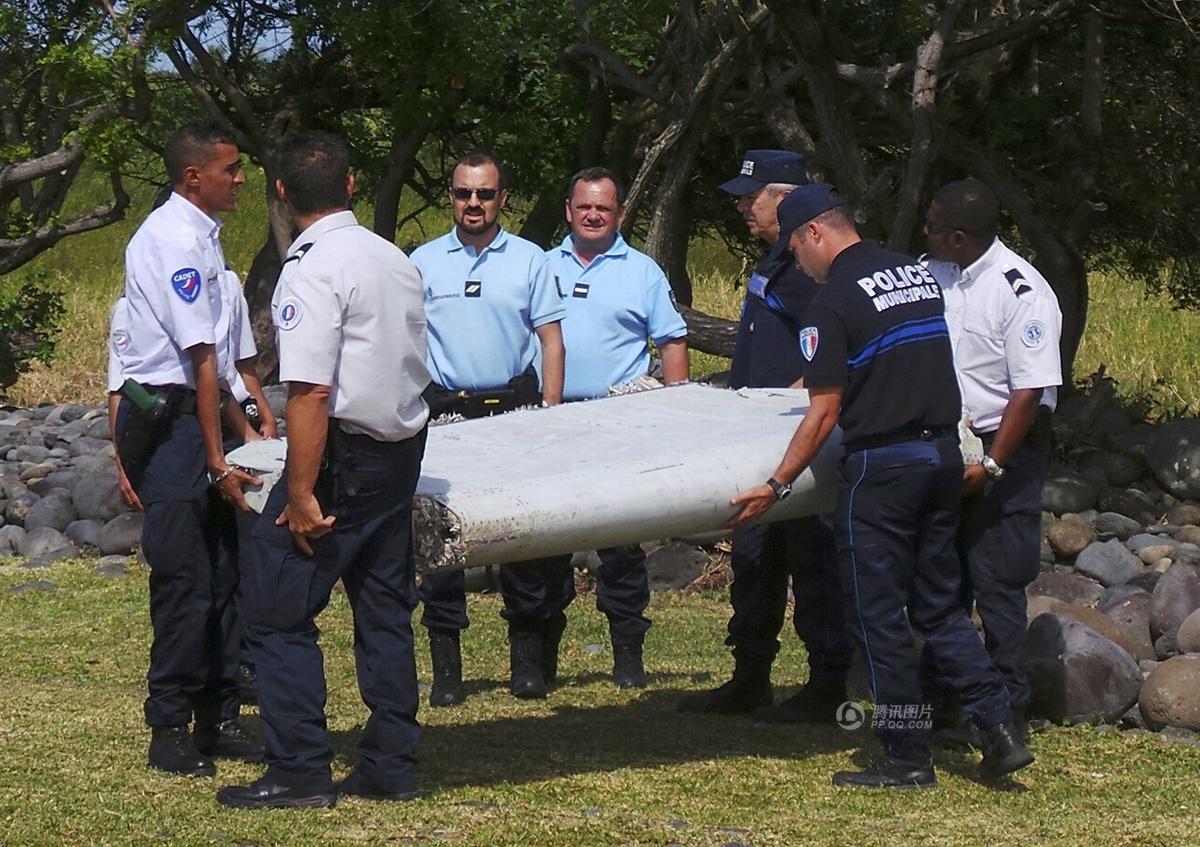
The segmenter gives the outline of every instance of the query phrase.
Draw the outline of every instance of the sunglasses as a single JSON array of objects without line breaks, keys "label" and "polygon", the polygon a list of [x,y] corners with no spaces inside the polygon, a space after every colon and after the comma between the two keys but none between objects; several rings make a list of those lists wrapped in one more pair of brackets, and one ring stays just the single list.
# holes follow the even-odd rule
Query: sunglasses
[{"label": "sunglasses", "polygon": [[479,201],[486,202],[493,200],[497,197],[499,190],[494,188],[473,189],[458,187],[454,187],[450,190],[452,196],[456,199],[462,201],[470,200],[473,195],[477,196]]}]

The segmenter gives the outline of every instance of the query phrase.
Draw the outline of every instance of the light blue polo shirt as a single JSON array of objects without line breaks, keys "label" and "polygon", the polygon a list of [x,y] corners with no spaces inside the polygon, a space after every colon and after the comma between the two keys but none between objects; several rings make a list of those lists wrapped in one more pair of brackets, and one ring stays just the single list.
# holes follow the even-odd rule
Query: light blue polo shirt
[{"label": "light blue polo shirt", "polygon": [[479,253],[459,240],[456,229],[418,248],[410,255],[423,277],[428,334],[428,364],[432,380],[450,390],[484,390],[502,387],[533,364],[539,345],[533,330],[547,323],[561,320],[566,313],[543,250],[536,245],[500,229],[495,239]]},{"label": "light blue polo shirt", "polygon": [[648,338],[658,345],[687,335],[687,326],[672,303],[669,285],[662,270],[648,255],[632,249],[618,233],[614,244],[584,267],[574,253],[570,234],[547,253],[558,289],[565,295],[566,315],[562,327],[566,351],[564,400],[589,399],[606,395],[610,387],[631,381],[648,372],[650,361]]}]

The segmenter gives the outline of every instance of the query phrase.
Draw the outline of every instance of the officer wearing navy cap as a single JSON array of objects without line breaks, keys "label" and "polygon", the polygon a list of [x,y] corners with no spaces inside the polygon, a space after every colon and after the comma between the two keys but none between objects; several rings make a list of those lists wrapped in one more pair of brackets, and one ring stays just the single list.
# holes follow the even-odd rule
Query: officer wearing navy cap
[{"label": "officer wearing navy cap", "polygon": [[[417,601],[411,530],[411,504],[423,457],[428,409],[420,394],[428,382],[423,288],[416,268],[398,248],[358,224],[348,205],[354,188],[346,144],[328,133],[302,132],[285,139],[279,154],[277,193],[301,231],[288,251],[272,301],[281,380],[288,383],[287,418],[289,438],[284,476],[271,492],[255,531],[257,554],[242,573],[244,626],[257,667],[260,709],[266,736],[266,773],[250,785],[223,787],[216,797],[223,805],[245,808],[333,806],[339,794],[382,800],[413,798],[418,699],[411,616]],[[370,712],[360,738],[355,769],[334,788],[325,717],[326,685],[315,619],[328,603],[335,582],[342,580],[354,615],[355,657],[360,693]]]},{"label": "officer wearing navy cap", "polygon": [[220,432],[220,383],[231,366],[223,336],[229,329],[219,280],[226,266],[219,240],[219,214],[233,209],[244,178],[235,139],[227,128],[209,122],[183,125],[167,142],[163,157],[173,189],[163,204],[150,213],[126,247],[124,305],[125,330],[116,334],[123,384],[114,422],[121,464],[134,497],[144,508],[142,548],[150,568],[150,610],[153,629],[145,715],[152,732],[148,763],[159,770],[190,775],[212,775],[214,755],[252,760],[261,756],[261,748],[238,725],[237,640],[233,633],[236,571],[229,560],[209,554],[216,541],[207,503],[209,485],[239,509],[246,509],[241,486],[256,480],[226,462]]},{"label": "officer wearing navy cap", "polygon": [[[974,431],[981,437],[986,453],[981,463],[966,468],[959,543],[964,562],[964,603],[974,603],[983,623],[987,650],[1006,681],[1013,707],[1020,718],[1029,703],[1031,690],[1017,660],[1027,623],[1026,587],[1040,571],[1041,491],[1050,452],[1050,416],[1062,378],[1059,351],[1061,315],[1055,294],[1040,272],[996,237],[1000,206],[992,190],[979,180],[969,179],[943,185],[933,197],[926,223],[927,267],[942,287],[964,406]],[[936,668],[926,667],[925,676],[936,676]]]},{"label": "officer wearing navy cap", "polygon": [[[832,721],[845,698],[845,674],[854,648],[846,623],[833,533],[824,519],[813,517],[791,521],[738,527],[733,531],[731,602],[733,608],[726,643],[733,648],[735,666],[732,679],[714,690],[687,695],[678,702],[679,709],[720,713],[755,712],[755,720],[769,722]],[[807,307],[820,287],[795,265],[788,249],[788,231],[781,230],[776,211],[780,200],[808,181],[804,156],[783,150],[751,150],[746,153],[739,175],[719,187],[738,198],[737,207],[752,234],[770,246],[748,281],[729,380],[730,387],[789,387],[803,377],[804,363],[797,340]],[[770,674],[786,609],[790,575],[795,601],[792,625],[807,647],[810,671],[808,683],[796,694],[773,707]]]},{"label": "officer wearing navy cap", "polygon": [[861,239],[843,200],[825,183],[815,183],[793,191],[778,207],[781,227],[792,231],[789,243],[798,264],[825,286],[810,305],[799,338],[811,404],[776,471],[766,482],[734,497],[730,503],[741,508],[732,523],[752,521],[790,493],[790,484],[812,460],[835,426],[841,423],[845,453],[840,463],[841,488],[835,519],[844,582],[851,596],[853,628],[865,658],[875,708],[872,723],[884,746],[884,758],[863,770],[835,773],[835,786],[906,787],[936,785],[929,749],[931,725],[923,705],[910,628],[925,641],[941,677],[953,688],[985,737],[981,775],[992,780],[1033,762],[1014,725],[1008,693],[958,598],[962,580],[954,543],[961,501],[963,466],[956,435],[960,403],[941,289],[931,274],[914,260]]},{"label": "officer wearing navy cap", "polygon": [[[507,199],[506,172],[492,155],[477,151],[461,158],[452,169],[448,190],[455,225],[448,233],[418,248],[412,255],[425,285],[429,340],[428,363],[432,381],[426,394],[433,415],[450,414],[478,417],[541,403],[554,406],[562,401],[564,358],[561,323],[566,311],[543,249],[504,230],[498,219]],[[559,556],[500,568],[500,586],[505,603],[502,615],[509,624],[511,692],[521,698],[544,698],[556,671],[558,646],[566,621],[563,611],[574,593],[573,570]],[[463,701],[460,634],[468,625],[463,572],[427,574],[421,581],[422,621],[429,633],[434,676],[430,700],[432,706],[448,706]],[[540,352],[540,376],[534,365]]]}]

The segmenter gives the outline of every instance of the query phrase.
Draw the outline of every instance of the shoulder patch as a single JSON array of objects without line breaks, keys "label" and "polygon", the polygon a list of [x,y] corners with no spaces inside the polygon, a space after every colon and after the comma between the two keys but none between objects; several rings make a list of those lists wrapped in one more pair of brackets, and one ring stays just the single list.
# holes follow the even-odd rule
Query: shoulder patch
[{"label": "shoulder patch", "polygon": [[807,361],[811,362],[817,351],[819,340],[819,335],[818,328],[814,326],[810,326],[802,329],[799,334],[799,338],[800,350]]},{"label": "shoulder patch", "polygon": [[1027,322],[1022,330],[1021,336],[1023,344],[1028,347],[1033,349],[1040,348],[1045,342],[1047,335],[1046,327],[1042,321],[1034,319]]},{"label": "shoulder patch", "polygon": [[184,268],[175,272],[172,276],[172,286],[174,290],[181,299],[190,304],[196,300],[202,290],[202,276],[196,268]]},{"label": "shoulder patch", "polygon": [[302,318],[302,309],[300,301],[294,297],[287,297],[280,303],[277,314],[276,323],[280,330],[286,331],[295,328],[300,322]]},{"label": "shoulder patch", "polygon": [[1010,268],[1003,273],[1009,283],[1015,295],[1019,297],[1023,295],[1033,293],[1033,288],[1029,284],[1020,271],[1014,268]]},{"label": "shoulder patch", "polygon": [[113,350],[118,354],[125,352],[129,347],[131,340],[127,331],[123,330],[117,330],[111,333],[111,342]]}]

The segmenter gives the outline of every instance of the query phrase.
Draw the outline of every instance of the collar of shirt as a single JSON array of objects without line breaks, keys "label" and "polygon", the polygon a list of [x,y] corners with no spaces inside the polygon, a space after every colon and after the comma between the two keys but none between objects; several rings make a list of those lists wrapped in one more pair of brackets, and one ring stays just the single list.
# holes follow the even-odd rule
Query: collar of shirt
[{"label": "collar of shirt", "polygon": [[336,229],[357,225],[357,221],[352,211],[345,210],[321,217],[304,230],[293,242],[288,251],[288,259],[296,254],[302,246],[313,242],[323,234]]},{"label": "collar of shirt", "polygon": [[967,284],[980,278],[984,275],[995,265],[1004,249],[1000,239],[996,237],[988,248],[981,256],[968,266],[961,269],[960,284]]},{"label": "collar of shirt", "polygon": [[169,206],[173,214],[179,218],[184,223],[213,240],[217,239],[222,225],[220,221],[209,216],[197,206],[176,192],[173,192],[165,205]]},{"label": "collar of shirt", "polygon": [[462,251],[477,258],[490,251],[503,251],[508,239],[508,234],[502,226],[498,227],[497,234],[489,244],[481,250],[477,251],[468,245],[463,244],[458,235],[457,225],[447,234],[447,253]]},{"label": "collar of shirt", "polygon": [[608,250],[594,257],[588,265],[584,266],[574,249],[573,236],[569,232],[560,245],[560,250],[563,255],[569,256],[582,267],[589,268],[597,264],[602,259],[628,256],[629,248],[620,233],[617,233],[614,242]]}]

